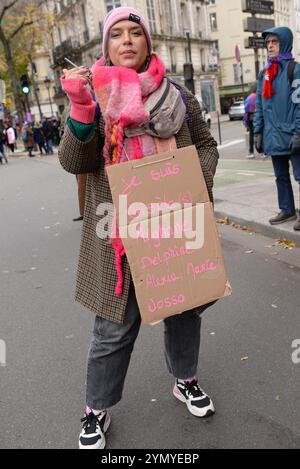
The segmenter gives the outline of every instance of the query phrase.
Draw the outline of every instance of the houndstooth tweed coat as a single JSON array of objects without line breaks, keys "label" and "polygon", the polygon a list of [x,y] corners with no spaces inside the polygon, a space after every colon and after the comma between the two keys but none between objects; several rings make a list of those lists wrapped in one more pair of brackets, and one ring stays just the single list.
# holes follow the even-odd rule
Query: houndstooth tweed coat
[{"label": "houndstooth tweed coat", "polygon": [[[99,221],[99,217],[96,213],[98,204],[106,202],[112,203],[112,198],[107,177],[104,171],[104,159],[101,152],[104,136],[104,122],[101,115],[97,122],[97,128],[91,140],[85,144],[78,140],[67,126],[59,148],[59,159],[62,166],[66,171],[75,174],[88,173],[86,192],[86,199],[78,268],[75,295],[75,300],[103,318],[119,323],[123,323],[131,277],[129,265],[125,255],[123,259],[123,273],[124,277],[123,292],[122,296],[116,296],[114,291],[117,280],[115,265],[115,257],[113,247],[105,240],[99,238],[96,233],[96,226]],[[198,101],[189,91],[185,90],[188,100],[187,110],[189,115],[189,120],[183,124],[182,129],[175,135],[178,148],[189,146],[194,144],[197,148],[203,172],[211,201],[213,201],[212,189],[213,185],[213,176],[216,169],[218,158],[217,144],[211,135],[203,119]],[[204,311],[209,304],[195,309],[200,313]]]}]

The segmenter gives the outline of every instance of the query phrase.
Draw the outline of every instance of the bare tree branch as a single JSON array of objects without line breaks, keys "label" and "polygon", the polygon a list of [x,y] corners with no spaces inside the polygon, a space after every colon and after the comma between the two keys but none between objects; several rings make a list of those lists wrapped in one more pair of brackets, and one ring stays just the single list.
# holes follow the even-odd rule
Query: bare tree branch
[{"label": "bare tree branch", "polygon": [[14,6],[19,0],[13,0],[11,3],[3,7],[3,9],[0,16],[0,25],[6,12],[8,10]]},{"label": "bare tree branch", "polygon": [[20,30],[27,26],[33,25],[34,21],[26,22],[26,21],[24,18],[23,20],[19,27],[9,36],[10,40],[14,38],[18,33]]}]

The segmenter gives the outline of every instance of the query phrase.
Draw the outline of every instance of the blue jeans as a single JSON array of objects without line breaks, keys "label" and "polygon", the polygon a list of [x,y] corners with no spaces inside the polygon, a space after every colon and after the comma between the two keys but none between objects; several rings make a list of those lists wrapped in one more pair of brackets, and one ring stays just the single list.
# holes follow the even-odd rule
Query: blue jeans
[{"label": "blue jeans", "polygon": [[46,139],[46,149],[48,154],[53,154],[53,146],[52,139]]},{"label": "blue jeans", "polygon": [[[128,368],[132,351],[140,328],[141,320],[133,284],[131,284],[129,294],[124,323],[118,324],[96,316],[92,340],[88,356],[86,402],[88,407],[98,410],[106,409],[114,405],[121,400],[124,383]],[[164,320],[165,357],[168,370],[175,378],[184,379],[192,377],[197,373],[198,359],[200,346],[201,316],[192,310],[179,315],[173,316]]]},{"label": "blue jeans", "polygon": [[[290,162],[292,163],[293,171],[295,180],[299,183],[299,191],[300,191],[300,160],[300,155],[295,155],[287,156],[283,155],[284,156],[272,156],[272,160],[276,179],[279,207],[285,214],[291,215],[295,214],[295,207],[294,196],[291,182],[290,177]],[[300,198],[300,192],[297,192],[298,197]],[[300,212],[300,205],[299,209]]]}]

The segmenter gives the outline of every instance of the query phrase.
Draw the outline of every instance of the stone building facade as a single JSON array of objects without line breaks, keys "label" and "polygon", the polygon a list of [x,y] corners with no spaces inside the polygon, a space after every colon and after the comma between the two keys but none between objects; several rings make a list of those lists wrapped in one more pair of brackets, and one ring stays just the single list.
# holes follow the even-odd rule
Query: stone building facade
[{"label": "stone building facade", "polygon": [[[168,75],[180,82],[184,82],[183,71],[183,64],[189,61],[189,49],[191,53],[191,57],[195,72],[195,93],[201,95],[207,108],[212,112],[218,110],[218,82],[217,77],[218,67],[217,54],[212,40],[207,11],[207,0],[135,0],[124,2],[117,0],[62,0],[50,2],[57,16],[57,24],[54,28],[53,33],[54,46],[52,53],[52,66],[55,82],[55,92],[54,99],[61,111],[65,105],[65,97],[60,87],[59,78],[63,70],[67,65],[63,57],[68,57],[74,64],[91,66],[102,53],[101,46],[102,40],[103,20],[107,12],[111,9],[119,6],[130,5],[141,11],[147,18],[149,22],[153,39],[154,51],[159,53],[166,65]],[[190,41],[190,49],[187,39],[187,33],[189,33]]]}]

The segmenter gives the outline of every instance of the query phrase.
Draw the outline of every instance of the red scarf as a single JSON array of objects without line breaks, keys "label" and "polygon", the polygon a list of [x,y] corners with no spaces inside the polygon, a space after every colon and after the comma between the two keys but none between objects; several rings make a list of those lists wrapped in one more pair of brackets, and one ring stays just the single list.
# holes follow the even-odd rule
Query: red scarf
[{"label": "red scarf", "polygon": [[263,91],[263,98],[268,99],[272,98],[272,97],[276,92],[276,90],[272,87],[272,83],[275,78],[276,78],[278,71],[278,62],[272,62],[271,66],[266,70]]}]

